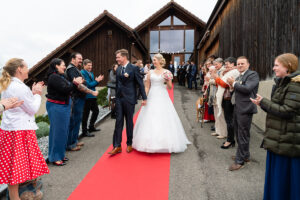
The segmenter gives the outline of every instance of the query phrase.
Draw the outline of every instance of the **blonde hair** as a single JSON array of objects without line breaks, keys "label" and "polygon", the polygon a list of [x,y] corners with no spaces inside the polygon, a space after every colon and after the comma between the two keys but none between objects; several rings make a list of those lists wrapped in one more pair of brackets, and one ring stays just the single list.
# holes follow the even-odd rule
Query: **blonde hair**
[{"label": "blonde hair", "polygon": [[286,53],[282,54],[278,56],[277,56],[275,60],[276,60],[284,66],[284,67],[288,69],[288,73],[292,73],[296,71],[298,67],[298,60],[297,56],[291,53]]},{"label": "blonde hair", "polygon": [[22,67],[24,66],[23,59],[17,58],[13,58],[9,60],[8,60],[3,68],[2,75],[0,78],[0,92],[5,91],[11,82],[11,77],[15,76],[16,71],[18,67]]},{"label": "blonde hair", "polygon": [[155,54],[154,57],[158,60],[162,67],[164,67],[166,63],[165,59],[164,58],[161,54],[157,53],[159,54]]}]

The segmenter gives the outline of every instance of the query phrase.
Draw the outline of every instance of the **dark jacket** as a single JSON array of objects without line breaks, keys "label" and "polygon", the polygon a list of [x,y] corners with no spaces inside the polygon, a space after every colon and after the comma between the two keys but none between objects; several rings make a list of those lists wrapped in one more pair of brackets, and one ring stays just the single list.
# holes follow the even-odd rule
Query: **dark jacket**
[{"label": "dark jacket", "polygon": [[168,66],[168,70],[174,75],[175,69],[173,64],[171,64]]},{"label": "dark jacket", "polygon": [[107,84],[107,87],[111,89],[110,90],[111,94],[110,92],[111,97],[115,97],[116,93],[116,72],[115,74],[114,70],[110,70],[109,75],[109,80]]},{"label": "dark jacket", "polygon": [[[79,69],[71,63],[70,63],[68,67],[67,66],[66,75],[67,77],[70,82],[73,82],[73,79],[78,77],[80,76],[84,78],[81,73]],[[75,98],[85,98],[86,94],[83,92],[79,91],[76,85],[73,86],[72,97]]]},{"label": "dark jacket", "polygon": [[187,77],[189,77],[191,76],[192,69],[192,66],[193,65],[190,64],[186,65],[186,71],[187,75],[186,73]]},{"label": "dark jacket", "polygon": [[281,155],[292,157],[300,157],[300,72],[297,71],[292,74],[281,79],[277,83],[274,88],[274,91],[270,100],[263,98],[260,104],[262,109],[267,112],[266,124],[266,128],[265,135],[263,143],[264,148],[274,153]]},{"label": "dark jacket", "polygon": [[50,101],[55,103],[56,102],[60,104],[68,104],[71,93],[73,89],[73,84],[67,80],[64,76],[65,75],[61,75],[54,73],[50,75],[49,76],[47,82],[47,92],[46,96],[48,99]]},{"label": "dark jacket", "polygon": [[197,74],[197,66],[195,65],[191,65],[191,77],[195,78]]},{"label": "dark jacket", "polygon": [[116,98],[120,98],[124,97],[130,104],[135,104],[136,102],[136,85],[138,85],[142,96],[143,100],[146,100],[147,98],[144,87],[143,80],[140,74],[140,71],[138,67],[129,63],[126,67],[125,71],[128,75],[128,77],[125,77],[125,75],[122,75],[122,67],[118,67],[117,71],[116,72]]},{"label": "dark jacket", "polygon": [[[89,72],[83,69],[82,71],[81,69],[81,75],[82,73],[84,80],[85,78],[85,83],[88,88],[94,91],[96,91],[95,87],[99,84],[96,80],[95,81],[94,74],[91,72]],[[96,98],[98,97],[91,95],[93,94],[86,94],[86,99],[92,98]]]},{"label": "dark jacket", "polygon": [[251,70],[247,70],[240,81],[237,81],[234,86],[235,100],[235,109],[238,114],[252,114],[257,113],[257,106],[251,102],[250,98],[256,98],[257,90],[258,92],[259,81],[259,77],[257,73],[257,72]]}]

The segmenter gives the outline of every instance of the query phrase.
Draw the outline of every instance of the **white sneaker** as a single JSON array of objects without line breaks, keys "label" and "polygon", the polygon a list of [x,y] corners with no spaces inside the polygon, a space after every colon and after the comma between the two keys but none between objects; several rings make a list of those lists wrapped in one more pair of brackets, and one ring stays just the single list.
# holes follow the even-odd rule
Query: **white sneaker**
[{"label": "white sneaker", "polygon": [[219,134],[215,133],[211,133],[212,136],[219,136]]}]

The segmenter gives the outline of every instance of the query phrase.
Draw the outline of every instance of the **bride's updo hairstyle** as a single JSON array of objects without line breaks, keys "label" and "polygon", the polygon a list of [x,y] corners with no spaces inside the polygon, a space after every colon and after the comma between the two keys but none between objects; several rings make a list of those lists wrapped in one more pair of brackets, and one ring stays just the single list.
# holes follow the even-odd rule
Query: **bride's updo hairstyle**
[{"label": "bride's updo hairstyle", "polygon": [[155,54],[154,57],[158,60],[162,67],[164,67],[166,63],[165,59],[164,58],[161,54],[157,53],[159,54]]}]

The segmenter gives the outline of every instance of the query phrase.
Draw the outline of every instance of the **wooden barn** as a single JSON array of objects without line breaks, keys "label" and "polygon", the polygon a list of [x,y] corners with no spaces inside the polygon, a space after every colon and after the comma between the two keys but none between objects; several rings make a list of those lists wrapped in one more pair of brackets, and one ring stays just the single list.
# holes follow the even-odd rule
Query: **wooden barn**
[{"label": "wooden barn", "polygon": [[243,55],[249,58],[252,69],[259,73],[261,80],[271,78],[274,58],[281,53],[290,52],[300,56],[300,5],[300,0],[274,0],[270,1],[254,0],[218,0],[216,5],[207,23],[206,29],[204,34],[197,46],[199,60],[202,61],[208,56],[213,54],[223,58],[231,56],[236,57]]},{"label": "wooden barn", "polygon": [[[119,49],[124,48],[129,50],[131,60],[142,59],[145,57],[147,51],[145,47],[135,35],[132,28],[127,25],[107,11],[105,11],[65,42],[31,68],[29,74],[29,78],[26,84],[31,85],[33,81],[41,80],[45,77],[50,61],[54,58],[60,58],[64,60],[67,65],[70,60],[70,56],[72,52],[79,52],[83,55],[83,59],[87,58],[93,61],[93,71],[96,75],[101,74],[107,75],[108,70],[110,69],[115,62],[114,52]],[[104,85],[107,81],[107,76],[105,76],[105,80],[101,83]]]},{"label": "wooden barn", "polygon": [[93,71],[96,75],[101,74],[106,75],[104,81],[100,84],[105,85],[107,81],[107,72],[115,62],[115,57],[114,52],[119,49],[124,48],[129,50],[130,58],[131,61],[141,59],[145,62],[152,59],[150,57],[156,53],[162,53],[168,62],[171,60],[177,63],[189,60],[192,54],[196,54],[196,46],[203,34],[206,24],[201,20],[181,6],[172,0],[134,29],[133,29],[107,11],[105,11],[65,42],[30,69],[29,78],[26,84],[31,85],[34,81],[43,80],[47,71],[50,61],[54,58],[62,58],[67,65],[70,60],[70,56],[72,52],[80,52],[83,56],[83,58],[87,58],[93,61]]}]

